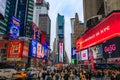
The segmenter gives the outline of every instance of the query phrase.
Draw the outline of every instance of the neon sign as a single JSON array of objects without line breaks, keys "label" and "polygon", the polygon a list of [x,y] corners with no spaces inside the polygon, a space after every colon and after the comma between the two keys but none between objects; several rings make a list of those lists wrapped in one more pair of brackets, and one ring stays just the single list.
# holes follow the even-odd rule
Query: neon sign
[{"label": "neon sign", "polygon": [[80,51],[81,50],[89,47],[103,42],[110,39],[115,37],[120,36],[120,27],[119,29],[120,25],[120,12],[115,12],[113,13],[107,17],[94,27],[89,30],[82,36],[76,40],[76,51]]},{"label": "neon sign", "polygon": [[104,48],[104,52],[111,52],[116,50],[116,45],[114,44],[110,44],[112,45],[106,46]]}]

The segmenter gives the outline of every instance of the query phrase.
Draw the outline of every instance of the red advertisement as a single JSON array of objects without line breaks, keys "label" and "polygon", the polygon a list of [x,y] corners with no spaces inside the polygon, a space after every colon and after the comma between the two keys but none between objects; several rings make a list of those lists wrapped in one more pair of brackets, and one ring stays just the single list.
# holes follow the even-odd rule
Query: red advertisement
[{"label": "red advertisement", "polygon": [[12,40],[9,42],[8,49],[7,59],[13,61],[20,61],[22,57],[23,47],[22,49],[23,43],[23,42],[19,40]]},{"label": "red advertisement", "polygon": [[113,13],[107,17],[94,27],[86,32],[85,34],[76,40],[76,50],[79,51],[81,50],[89,47],[100,43],[115,37],[118,36],[120,36],[120,27],[119,29],[120,25],[120,12],[115,12]]},{"label": "red advertisement", "polygon": [[23,56],[28,57],[28,54],[29,48],[28,44],[24,42],[23,52]]}]

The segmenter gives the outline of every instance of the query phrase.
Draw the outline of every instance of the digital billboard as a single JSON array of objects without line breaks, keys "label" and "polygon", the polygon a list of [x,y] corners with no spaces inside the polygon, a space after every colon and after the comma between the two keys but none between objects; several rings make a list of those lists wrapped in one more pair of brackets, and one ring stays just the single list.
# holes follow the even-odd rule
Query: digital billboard
[{"label": "digital billboard", "polygon": [[113,12],[113,13],[109,15],[109,16],[105,18],[101,21],[94,27],[85,32],[81,37],[76,40],[76,50],[79,51],[81,50],[89,47],[103,42],[112,38],[117,37],[115,36],[120,36],[120,27],[119,29],[120,23],[120,12]]},{"label": "digital billboard", "polygon": [[19,39],[20,29],[20,25],[21,21],[15,17],[13,15],[12,20],[10,23],[10,28],[9,37],[12,39]]},{"label": "digital billboard", "polygon": [[29,45],[25,42],[24,41],[23,50],[23,55],[24,57],[28,57]]},{"label": "digital billboard", "polygon": [[32,39],[30,52],[30,56],[35,57],[37,57],[37,41],[36,41]]},{"label": "digital billboard", "polygon": [[95,45],[97,46],[93,46],[89,48],[89,56],[91,56],[92,55],[94,59],[102,58],[103,54],[102,55],[103,52],[102,45]]},{"label": "digital billboard", "polygon": [[59,42],[59,62],[63,62],[63,42]]},{"label": "digital billboard", "polygon": [[32,22],[32,37],[33,39],[38,41],[39,43],[41,40],[41,31],[40,30],[34,22]]},{"label": "digital billboard", "polygon": [[42,45],[39,43],[37,43],[37,57],[40,58],[41,54],[41,49]]},{"label": "digital billboard", "polygon": [[40,59],[44,59],[44,54],[45,56],[44,50],[44,46],[42,46],[41,51]]},{"label": "digital billboard", "polygon": [[4,18],[5,15],[6,4],[6,0],[0,0],[0,15],[1,13]]},{"label": "digital billboard", "polygon": [[36,0],[36,4],[39,5],[43,3],[43,0]]},{"label": "digital billboard", "polygon": [[88,60],[88,50],[86,49],[84,50],[83,50],[79,53],[81,53],[81,60]]},{"label": "digital billboard", "polygon": [[23,48],[22,45],[23,47],[23,42],[18,40],[11,40],[8,46],[8,49],[7,60],[14,61],[20,61],[22,57]]},{"label": "digital billboard", "polygon": [[74,58],[75,60],[76,56],[76,48],[72,48],[71,58]]},{"label": "digital billboard", "polygon": [[104,42],[102,45],[103,47],[103,56],[106,58],[115,58],[120,57],[120,37],[117,37],[113,38]]}]

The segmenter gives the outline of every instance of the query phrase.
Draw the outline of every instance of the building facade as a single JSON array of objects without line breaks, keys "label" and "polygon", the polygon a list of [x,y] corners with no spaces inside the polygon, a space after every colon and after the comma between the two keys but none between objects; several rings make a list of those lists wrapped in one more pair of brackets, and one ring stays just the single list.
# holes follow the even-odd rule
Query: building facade
[{"label": "building facade", "polygon": [[63,63],[64,61],[64,47],[65,49],[64,44],[65,44],[64,39],[64,16],[59,14],[57,16],[56,29],[56,37],[58,50],[58,62],[59,62]]},{"label": "building facade", "polygon": [[51,25],[51,21],[48,14],[49,8],[49,3],[44,0],[35,0],[37,1],[33,4],[35,5],[34,8],[34,16],[33,21],[41,30],[42,31],[45,33],[47,40],[47,41],[50,45],[50,31]]}]

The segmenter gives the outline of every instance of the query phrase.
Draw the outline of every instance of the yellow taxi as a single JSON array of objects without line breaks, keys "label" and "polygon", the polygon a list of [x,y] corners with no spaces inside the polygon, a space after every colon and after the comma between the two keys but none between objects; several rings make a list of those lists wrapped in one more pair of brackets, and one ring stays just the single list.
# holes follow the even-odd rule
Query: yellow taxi
[{"label": "yellow taxi", "polygon": [[27,73],[25,72],[17,72],[15,75],[14,73],[12,77],[15,78],[27,78]]}]

